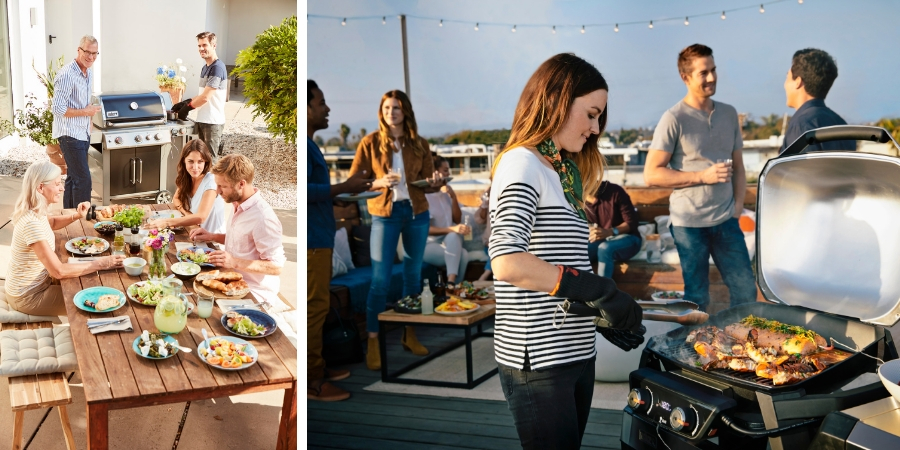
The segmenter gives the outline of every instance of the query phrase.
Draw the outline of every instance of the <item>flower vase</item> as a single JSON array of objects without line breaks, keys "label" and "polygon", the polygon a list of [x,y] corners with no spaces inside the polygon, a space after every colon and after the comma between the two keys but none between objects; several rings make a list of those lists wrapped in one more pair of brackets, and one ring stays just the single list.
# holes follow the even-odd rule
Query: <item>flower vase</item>
[{"label": "flower vase", "polygon": [[184,89],[177,87],[171,87],[159,86],[160,92],[169,92],[173,105],[177,103],[181,102]]},{"label": "flower vase", "polygon": [[152,280],[159,280],[165,278],[167,271],[165,259],[168,248],[166,244],[159,249],[151,248],[149,266],[149,278]]}]

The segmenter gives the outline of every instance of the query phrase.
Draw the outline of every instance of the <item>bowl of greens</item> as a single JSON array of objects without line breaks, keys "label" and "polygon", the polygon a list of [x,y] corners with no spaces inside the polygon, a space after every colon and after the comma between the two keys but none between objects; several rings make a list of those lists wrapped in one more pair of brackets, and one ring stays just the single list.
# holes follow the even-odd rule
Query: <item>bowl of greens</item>
[{"label": "bowl of greens", "polygon": [[136,227],[142,225],[142,221],[145,213],[144,209],[138,205],[131,205],[118,212],[113,216],[113,220],[123,225],[123,227],[128,228]]}]

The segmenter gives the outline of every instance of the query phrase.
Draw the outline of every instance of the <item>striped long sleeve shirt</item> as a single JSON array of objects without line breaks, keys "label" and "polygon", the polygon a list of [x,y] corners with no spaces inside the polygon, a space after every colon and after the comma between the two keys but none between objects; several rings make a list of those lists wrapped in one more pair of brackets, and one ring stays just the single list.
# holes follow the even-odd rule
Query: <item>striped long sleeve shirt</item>
[{"label": "striped long sleeve shirt", "polygon": [[61,136],[67,136],[84,141],[90,141],[90,128],[91,116],[64,117],[67,109],[82,109],[87,107],[90,103],[92,92],[93,69],[89,67],[86,76],[75,60],[74,60],[68,64],[62,67],[54,79],[54,95],[52,99],[52,110],[54,117],[52,128],[52,136],[55,140]]},{"label": "striped long sleeve shirt", "polygon": [[[589,233],[587,224],[567,203],[557,173],[542,164],[538,156],[524,148],[516,148],[505,153],[495,171],[490,200],[491,234],[489,250],[491,259],[504,255],[523,252],[528,252],[551,264],[569,266],[585,271],[591,271],[587,250]],[[595,329],[591,317],[567,316],[564,322],[562,312],[556,313],[556,329],[553,316],[564,299],[552,296],[545,292],[530,291],[498,280],[495,285],[497,304],[495,322],[495,358],[498,363],[523,370],[526,352],[532,370],[560,366],[591,358],[595,355]]]}]

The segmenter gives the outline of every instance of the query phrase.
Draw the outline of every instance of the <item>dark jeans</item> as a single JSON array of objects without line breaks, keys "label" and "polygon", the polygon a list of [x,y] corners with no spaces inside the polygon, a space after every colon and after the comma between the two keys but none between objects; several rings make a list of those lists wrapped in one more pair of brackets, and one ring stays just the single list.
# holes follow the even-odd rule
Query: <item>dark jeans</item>
[{"label": "dark jeans", "polygon": [[701,310],[706,310],[710,302],[709,291],[709,257],[711,256],[729,290],[731,307],[756,301],[757,293],[756,282],[751,268],[751,264],[743,233],[740,228],[738,219],[732,218],[719,225],[705,228],[670,227],[680,259],[685,286],[685,299],[697,303]]},{"label": "dark jeans", "polygon": [[88,164],[88,154],[89,142],[80,140],[67,136],[61,136],[58,140],[65,160],[67,165],[67,176],[65,181],[63,197],[63,208],[76,208],[80,202],[91,202],[91,194],[92,182]]},{"label": "dark jeans", "polygon": [[632,258],[640,251],[642,242],[641,237],[629,234],[624,235],[614,236],[605,240],[589,243],[588,248],[589,259],[592,264],[597,264],[597,274],[611,279],[614,269],[614,263],[617,261],[626,261]]},{"label": "dark jeans", "polygon": [[385,311],[392,270],[399,240],[402,236],[405,255],[403,262],[403,296],[414,296],[420,294],[422,290],[421,272],[425,248],[428,235],[430,216],[427,211],[414,216],[410,200],[393,203],[391,217],[373,216],[370,238],[370,251],[372,266],[372,280],[367,301],[367,331],[374,332],[379,330],[377,315]]},{"label": "dark jeans", "polygon": [[578,449],[581,443],[590,410],[594,386],[595,366],[595,357],[564,366],[536,371],[525,371],[499,364],[499,372],[502,388],[512,414],[522,447],[526,449]]}]

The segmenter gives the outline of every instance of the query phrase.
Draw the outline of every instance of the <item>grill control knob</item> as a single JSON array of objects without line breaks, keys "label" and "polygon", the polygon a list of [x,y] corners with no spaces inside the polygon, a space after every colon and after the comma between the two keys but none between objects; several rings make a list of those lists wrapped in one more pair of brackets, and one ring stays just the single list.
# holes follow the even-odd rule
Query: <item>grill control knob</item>
[{"label": "grill control knob", "polygon": [[114,138],[114,142],[117,144],[122,144],[123,142],[123,140],[121,136]]},{"label": "grill control knob", "polygon": [[670,416],[670,424],[672,428],[677,431],[693,428],[696,424],[697,417],[693,411],[686,411],[679,407],[675,407]]},{"label": "grill control knob", "polygon": [[154,136],[154,139],[157,141],[161,140],[161,135],[158,133],[157,132]]},{"label": "grill control knob", "polygon": [[648,410],[651,402],[652,401],[650,392],[642,388],[634,388],[629,392],[627,401],[629,407],[630,407],[637,412],[642,412]]},{"label": "grill control knob", "polygon": [[136,135],[134,138],[135,142],[139,142],[138,143],[142,142],[142,137],[140,135]]}]

